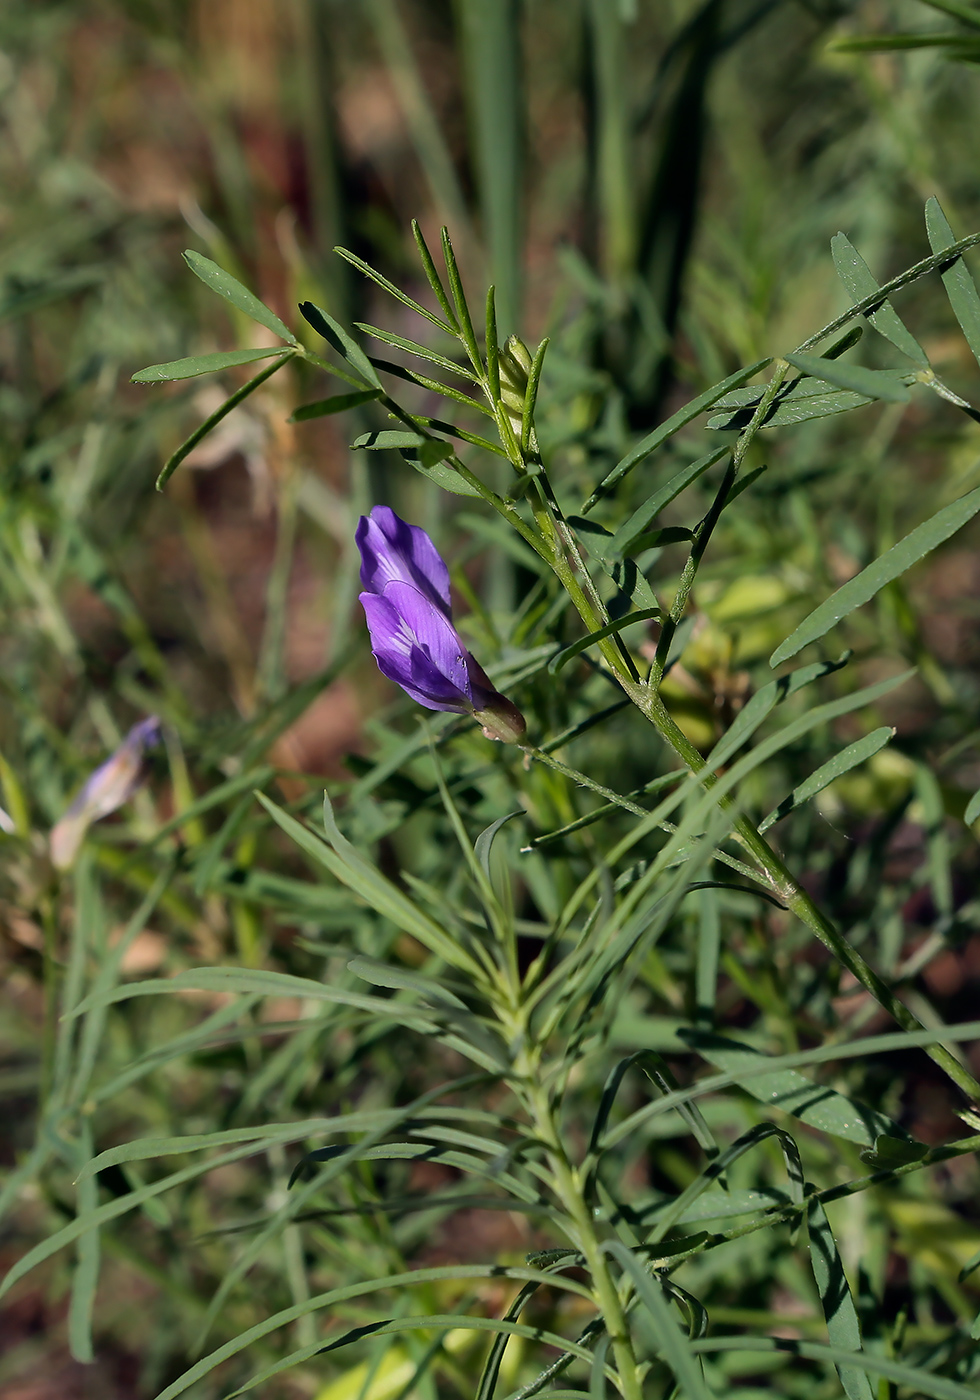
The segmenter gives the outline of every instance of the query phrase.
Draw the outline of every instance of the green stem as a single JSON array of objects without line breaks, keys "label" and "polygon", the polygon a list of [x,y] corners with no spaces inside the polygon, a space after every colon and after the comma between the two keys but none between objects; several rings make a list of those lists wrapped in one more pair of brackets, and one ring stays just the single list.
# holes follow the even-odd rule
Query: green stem
[{"label": "green stem", "polygon": [[57,920],[53,898],[45,898],[40,910],[43,935],[43,968],[44,1014],[41,1062],[40,1091],[40,1103],[47,1104],[52,1089],[58,1026],[60,976],[57,958]]},{"label": "green stem", "polygon": [[589,1272],[597,1306],[606,1324],[624,1400],[642,1400],[642,1387],[624,1308],[595,1228],[593,1215],[586,1201],[578,1171],[571,1165],[564,1149],[552,1106],[546,1094],[537,1084],[539,1078],[536,1066],[531,1066],[526,1082],[534,1086],[529,1093],[528,1106],[538,1136],[545,1146],[556,1192],[574,1228],[573,1243],[580,1249]]}]

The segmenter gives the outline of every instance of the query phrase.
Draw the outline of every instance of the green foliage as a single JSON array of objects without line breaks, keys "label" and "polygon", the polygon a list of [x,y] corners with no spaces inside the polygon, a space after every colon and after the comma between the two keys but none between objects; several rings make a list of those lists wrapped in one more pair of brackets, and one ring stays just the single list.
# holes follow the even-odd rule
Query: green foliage
[{"label": "green foliage", "polygon": [[[126,223],[113,257],[97,261],[101,223],[66,220],[44,258],[15,243],[3,306],[11,321],[0,572],[7,608],[1,774],[13,992],[4,1021],[5,1095],[37,1090],[37,1117],[21,1112],[0,1205],[15,1248],[0,1289],[67,1292],[66,1342],[83,1365],[119,1339],[112,1304],[138,1278],[152,1294],[140,1385],[159,1400],[256,1392],[340,1400],[449,1396],[722,1396],[750,1377],[749,1393],[965,1397],[977,1388],[976,1041],[969,954],[977,942],[977,662],[939,650],[929,580],[977,514],[975,377],[980,300],[967,262],[980,233],[957,239],[934,195],[922,231],[882,234],[909,191],[839,194],[841,171],[876,149],[881,93],[854,135],[784,183],[758,153],[783,98],[744,102],[767,73],[768,25],[807,26],[793,61],[834,119],[853,101],[807,52],[837,34],[834,17],[776,6],[698,4],[652,13],[627,5],[458,7],[452,33],[422,7],[372,0],[360,16],[335,16],[337,53],[378,45],[442,236],[409,240],[351,212],[337,271],[280,225],[274,264],[292,258],[282,320],[247,284],[280,285],[255,255],[229,128],[213,135],[229,233],[193,216],[211,256],[184,254],[215,308],[155,272],[159,240]],[[353,519],[375,498],[427,523],[468,606],[466,642],[529,719],[526,745],[490,745],[465,715],[425,714],[377,687],[354,605]],[[577,93],[593,129],[580,158],[585,252],[556,257],[548,313],[520,241],[548,212],[532,188],[534,116],[550,81]],[[249,545],[267,573],[263,629],[243,639],[197,473],[215,468],[224,434],[256,474],[267,457],[275,525],[249,515]],[[134,713],[160,714],[166,739],[143,791],[119,819],[94,826],[71,872],[51,867],[44,835]],[[286,628],[306,553],[328,553],[322,588],[334,611],[328,654],[302,677],[290,673]],[[304,772],[296,722],[347,683],[358,720],[323,771]],[[460,60],[475,198],[428,87],[432,45]],[[178,609],[155,572],[180,537],[197,576]],[[714,103],[717,150],[748,210],[700,171]],[[219,373],[218,403],[138,387]],[[285,426],[299,426],[341,471],[319,471]],[[80,595],[112,620],[89,633]],[[969,30],[972,8],[935,3]],[[286,344],[253,348],[257,324]],[[323,397],[325,374],[351,391]],[[250,380],[230,372],[270,358]]]}]

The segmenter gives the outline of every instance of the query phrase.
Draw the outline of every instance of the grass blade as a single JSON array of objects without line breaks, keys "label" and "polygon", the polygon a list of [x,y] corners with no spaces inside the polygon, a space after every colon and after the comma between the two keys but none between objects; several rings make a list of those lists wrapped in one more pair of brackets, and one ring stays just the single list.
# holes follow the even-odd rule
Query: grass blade
[{"label": "grass blade", "polygon": [[489,257],[490,281],[494,284],[501,321],[508,331],[519,329],[521,302],[521,256],[523,184],[523,117],[524,95],[520,78],[520,0],[459,0],[460,36],[470,119],[471,148],[474,155],[484,236]]}]

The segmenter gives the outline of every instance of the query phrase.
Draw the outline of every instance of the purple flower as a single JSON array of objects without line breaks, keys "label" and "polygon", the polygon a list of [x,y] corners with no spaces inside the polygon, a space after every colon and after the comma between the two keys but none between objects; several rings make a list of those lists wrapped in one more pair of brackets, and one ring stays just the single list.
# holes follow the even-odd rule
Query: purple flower
[{"label": "purple flower", "polygon": [[527,728],[522,715],[508,699],[497,692],[480,665],[469,652],[453,626],[448,569],[425,530],[402,521],[389,507],[379,505],[359,521],[355,537],[362,559],[360,574],[365,591],[359,595],[365,612],[374,656],[382,673],[403,688],[410,697],[429,709],[474,714],[489,738],[518,743]]},{"label": "purple flower", "polygon": [[52,860],[57,869],[68,869],[72,864],[88,828],[94,822],[118,809],[133,795],[143,776],[143,760],[146,749],[157,744],[160,738],[160,721],[154,715],[133,726],[115,752],[89,776],[79,793],[51,831],[50,846]]}]

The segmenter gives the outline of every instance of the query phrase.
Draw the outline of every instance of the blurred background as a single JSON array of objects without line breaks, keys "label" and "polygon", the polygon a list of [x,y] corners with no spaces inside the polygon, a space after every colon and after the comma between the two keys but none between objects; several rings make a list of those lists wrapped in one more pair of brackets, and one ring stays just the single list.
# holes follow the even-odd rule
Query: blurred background
[{"label": "blurred background", "polygon": [[[448,540],[460,505],[377,454],[351,454],[357,416],[290,424],[292,408],[325,392],[311,368],[290,365],[205,438],[160,496],[152,484],[167,454],[248,375],[244,370],[168,386],[132,386],[130,375],[149,363],[262,342],[262,330],[239,319],[190,274],[179,253],[193,247],[235,274],[296,329],[296,302],[312,296],[345,325],[356,319],[417,337],[417,321],[331,252],[340,243],[425,300],[409,225],[415,217],[432,244],[448,223],[475,306],[493,279],[501,334],[553,335],[541,430],[575,501],[630,442],[707,384],[810,333],[844,306],[827,247],[843,228],[881,280],[927,254],[921,205],[937,194],[958,237],[980,227],[978,28],[917,0],[92,0],[6,0],[0,13],[0,734],[6,807],[35,836],[47,832],[83,779],[142,714],[161,713],[173,734],[155,786],[99,847],[102,873],[121,870],[122,845],[265,754],[281,772],[281,791],[298,801],[362,772],[380,743],[375,717],[393,701],[361,638],[352,537],[357,516],[380,498]],[[699,600],[712,622],[673,701],[697,742],[710,743],[722,702],[736,706],[786,617],[853,573],[915,521],[925,483],[976,484],[977,425],[934,399],[907,411],[834,419],[766,445],[780,483],[731,538]],[[882,810],[895,816],[883,842],[902,928],[888,936],[907,952],[973,897],[973,837],[943,835],[980,781],[974,726],[980,687],[980,565],[975,530],[959,537],[855,628],[866,680],[913,660],[920,674],[883,715],[900,729],[898,755],[834,794],[824,812],[842,833],[879,832]],[[85,1367],[67,1349],[63,1280],[52,1265],[0,1311],[0,1386],[8,1400],[147,1396],[180,1369],[220,1264],[209,1255],[137,1267],[120,1243],[105,1275],[98,1361]],[[45,1008],[41,964],[46,924],[61,908],[28,837],[4,845],[0,942],[0,1157],[12,1168],[28,1149]],[[217,891],[201,910],[175,908],[131,946],[126,973],[144,976],[198,959],[280,957],[288,917]],[[950,386],[977,400],[977,369],[942,297],[917,285],[901,305]],[[527,577],[476,528],[460,526],[454,561],[493,621],[520,601]],[[949,1019],[976,1002],[980,946],[967,918],[961,937],[938,950],[922,987]],[[0,1241],[4,1265],[67,1211],[57,1186],[23,1193]],[[905,1087],[910,1128],[927,1142],[951,1132],[951,1107],[917,1060]],[[162,1087],[200,1117],[233,1067],[213,1061]],[[867,895],[841,838],[816,878],[855,911]],[[845,51],[849,38],[911,33],[954,37],[920,48]],[[254,1206],[270,1186],[238,1169],[208,1190]],[[915,789],[915,766],[925,755],[940,766],[936,784]],[[239,1297],[235,1326],[263,1315],[263,1300]],[[119,875],[129,901],[153,872]],[[281,1394],[314,1394],[302,1378]]]}]

